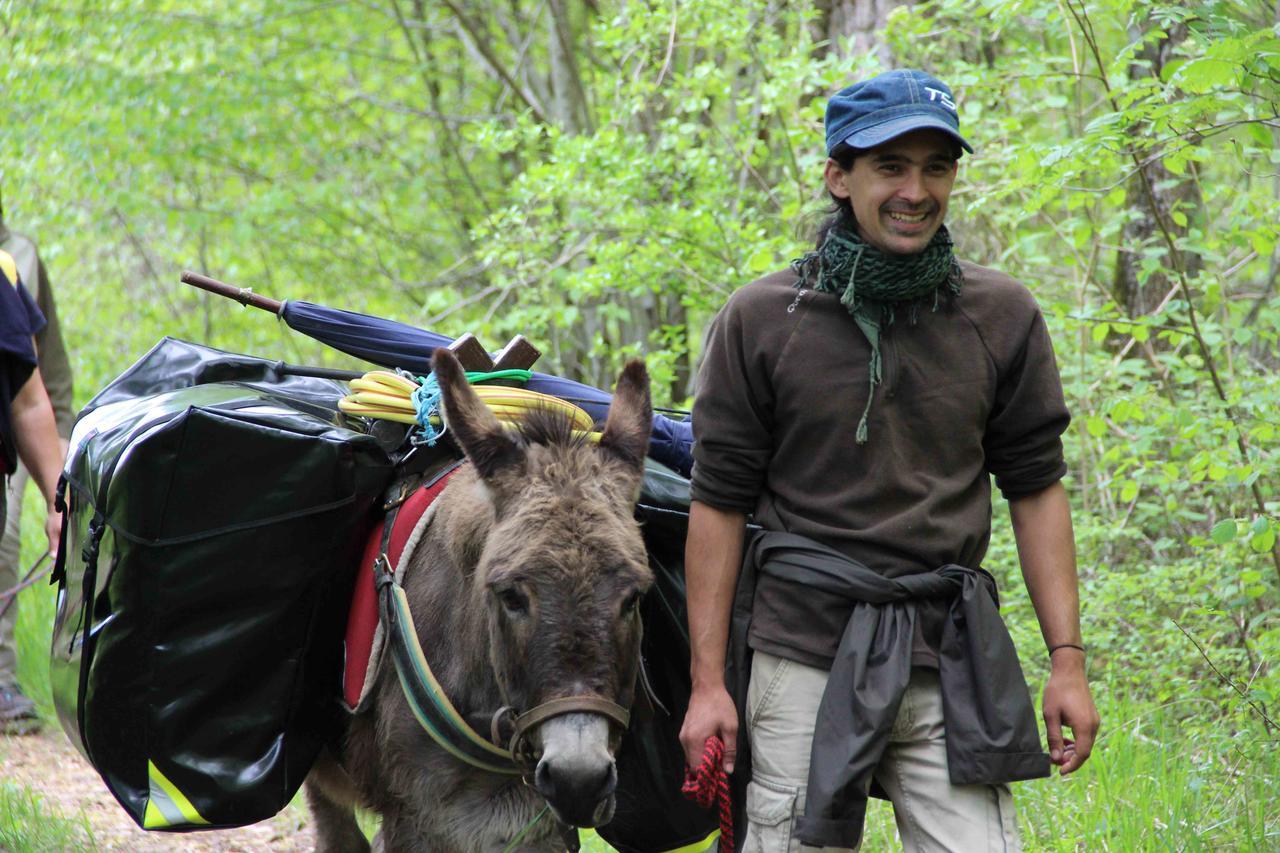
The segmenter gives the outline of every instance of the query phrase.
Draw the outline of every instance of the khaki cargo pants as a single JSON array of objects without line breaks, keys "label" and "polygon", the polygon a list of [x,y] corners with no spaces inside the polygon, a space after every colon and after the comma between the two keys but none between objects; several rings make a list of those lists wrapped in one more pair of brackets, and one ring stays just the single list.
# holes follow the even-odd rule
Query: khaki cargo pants
[{"label": "khaki cargo pants", "polygon": [[[890,743],[874,777],[892,800],[898,832],[907,851],[958,851],[968,853],[1019,851],[1021,847],[1008,785],[951,785],[947,772],[942,701],[937,671],[916,666],[890,736]],[[757,651],[754,656],[748,695],[747,724],[751,735],[753,772],[747,793],[748,826],[743,853],[795,853],[816,848],[802,847],[794,835],[794,821],[804,810],[811,743],[817,711],[829,675],[826,671]]]}]

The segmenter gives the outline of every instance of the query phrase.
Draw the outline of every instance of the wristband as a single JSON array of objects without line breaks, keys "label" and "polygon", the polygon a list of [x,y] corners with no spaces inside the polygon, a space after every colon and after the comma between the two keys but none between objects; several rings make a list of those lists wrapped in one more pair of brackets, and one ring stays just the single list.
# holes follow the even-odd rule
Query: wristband
[{"label": "wristband", "polygon": [[1063,648],[1070,648],[1077,649],[1083,653],[1087,653],[1085,647],[1081,645],[1070,643],[1063,643],[1052,646],[1048,649],[1048,655],[1051,656],[1056,651]]}]

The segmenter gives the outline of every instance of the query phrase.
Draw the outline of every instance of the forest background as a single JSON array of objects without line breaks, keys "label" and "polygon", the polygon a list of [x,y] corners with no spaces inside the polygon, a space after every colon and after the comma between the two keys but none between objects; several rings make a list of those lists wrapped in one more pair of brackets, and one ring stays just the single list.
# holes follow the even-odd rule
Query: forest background
[{"label": "forest background", "polygon": [[[1280,3],[1251,1],[1162,4],[1129,0],[815,0],[501,0],[282,0],[30,2],[0,2],[6,56],[0,178],[7,222],[38,240],[56,292],[81,404],[164,335],[303,364],[354,365],[262,314],[179,285],[178,271],[189,267],[277,298],[298,298],[381,315],[453,335],[472,331],[493,349],[522,332],[545,350],[540,368],[606,387],[625,356],[647,357],[658,403],[687,407],[703,328],[730,291],[803,253],[823,209],[821,108],[835,89],[890,66],[924,67],[953,86],[974,156],[964,158],[948,221],[962,257],[1006,271],[1031,287],[1048,317],[1074,418],[1067,440],[1090,670],[1105,729],[1092,761],[1076,776],[1020,786],[1020,815],[1031,849],[1277,849],[1280,845],[1280,495],[1276,460],[1280,354]],[[1044,683],[1046,659],[999,502],[988,566],[1002,583],[1003,607],[1032,683]],[[24,682],[48,706],[43,667],[51,594],[40,588],[23,594]],[[892,837],[891,821],[878,812],[868,846]]]}]

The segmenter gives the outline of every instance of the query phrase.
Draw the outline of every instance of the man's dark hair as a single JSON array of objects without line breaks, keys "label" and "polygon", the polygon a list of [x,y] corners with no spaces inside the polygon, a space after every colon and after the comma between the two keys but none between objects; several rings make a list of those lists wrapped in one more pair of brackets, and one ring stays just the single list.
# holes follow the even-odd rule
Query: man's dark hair
[{"label": "man's dark hair", "polygon": [[[842,223],[851,228],[856,225],[856,221],[850,199],[838,197],[828,191],[831,204],[825,211],[814,235],[815,246],[821,246],[828,232],[837,225]],[[866,153],[866,149],[859,149],[841,142],[828,155],[846,172],[852,170],[855,159]]]}]

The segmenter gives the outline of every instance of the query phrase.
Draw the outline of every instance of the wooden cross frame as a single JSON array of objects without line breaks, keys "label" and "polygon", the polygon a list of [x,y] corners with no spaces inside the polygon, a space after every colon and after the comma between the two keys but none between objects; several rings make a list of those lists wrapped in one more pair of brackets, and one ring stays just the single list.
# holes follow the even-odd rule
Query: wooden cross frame
[{"label": "wooden cross frame", "polygon": [[467,372],[489,372],[512,369],[530,369],[542,353],[522,335],[517,335],[504,347],[492,356],[472,333],[465,333],[447,347],[458,359]]}]

